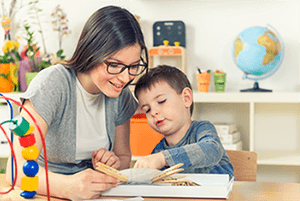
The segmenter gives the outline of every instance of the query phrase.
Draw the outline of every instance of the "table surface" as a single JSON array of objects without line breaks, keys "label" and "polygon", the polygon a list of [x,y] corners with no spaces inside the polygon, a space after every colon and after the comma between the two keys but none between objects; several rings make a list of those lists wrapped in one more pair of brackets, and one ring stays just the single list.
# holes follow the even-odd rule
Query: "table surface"
[{"label": "table surface", "polygon": [[[260,182],[247,182],[235,181],[233,184],[233,189],[229,196],[228,201],[244,201],[242,200],[253,201],[280,200],[299,201],[300,199],[300,183],[282,183]],[[165,201],[176,201],[174,200],[186,201],[190,200],[195,201],[215,201],[226,200],[224,199],[204,199],[194,198],[195,199],[188,198],[169,198],[147,197],[143,197],[145,200],[150,201],[162,200]],[[14,190],[9,193],[4,195],[0,195],[0,200],[6,201],[21,200],[28,200],[19,196],[20,191]],[[0,174],[0,192],[7,191],[9,186],[5,181],[5,174]],[[32,200],[38,201],[43,200],[47,200],[47,197],[45,196],[36,195]],[[104,199],[126,199],[130,197],[101,197]],[[66,199],[51,198],[51,201],[60,201]]]}]

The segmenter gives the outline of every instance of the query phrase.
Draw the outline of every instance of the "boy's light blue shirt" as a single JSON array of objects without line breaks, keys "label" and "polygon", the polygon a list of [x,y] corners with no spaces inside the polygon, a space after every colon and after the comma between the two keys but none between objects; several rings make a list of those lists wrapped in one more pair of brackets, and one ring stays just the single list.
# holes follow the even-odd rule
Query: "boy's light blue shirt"
[{"label": "boy's light blue shirt", "polygon": [[[67,69],[62,65],[58,64],[47,68],[41,71],[33,80],[26,92],[21,97],[22,104],[25,99],[29,99],[35,109],[47,123],[48,129],[45,140],[47,149],[48,166],[50,171],[58,173],[71,174],[81,171],[91,166],[91,160],[82,161],[82,163],[76,164],[75,156],[76,150],[76,78],[75,71],[71,69]],[[137,102],[128,88],[125,88],[118,97],[114,98],[105,96],[105,108],[106,128],[110,143],[110,150],[113,150],[115,135],[115,127],[124,123],[131,118],[138,106]],[[44,166],[44,152],[42,151],[39,157],[38,161],[40,165]]]},{"label": "boy's light blue shirt", "polygon": [[172,146],[168,146],[164,138],[157,144],[152,153],[156,153],[161,152],[163,153],[169,166],[173,166],[179,163],[183,163],[184,172],[183,170],[182,173],[196,173],[219,174],[229,174],[230,176],[234,176],[233,167],[221,143],[214,125],[207,121],[193,121],[189,129],[185,135],[176,145]]}]

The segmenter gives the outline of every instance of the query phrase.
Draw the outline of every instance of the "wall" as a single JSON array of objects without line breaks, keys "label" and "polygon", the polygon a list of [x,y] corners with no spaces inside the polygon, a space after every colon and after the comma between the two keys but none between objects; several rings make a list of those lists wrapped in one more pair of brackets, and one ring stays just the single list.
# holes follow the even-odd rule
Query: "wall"
[{"label": "wall", "polygon": [[[265,88],[272,89],[276,92],[299,92],[300,88],[299,69],[299,34],[300,17],[299,13],[300,9],[299,2],[295,0],[287,1],[250,1],[246,0],[228,1],[191,1],[167,0],[163,1],[153,0],[137,0],[133,1],[125,0],[121,1],[71,0],[40,0],[40,5],[43,9],[44,16],[49,16],[56,5],[60,4],[62,9],[66,12],[69,20],[69,27],[73,33],[63,38],[63,50],[68,58],[74,50],[82,28],[85,22],[90,15],[99,8],[108,5],[117,5],[126,8],[133,13],[140,16],[140,20],[148,48],[153,45],[152,26],[156,21],[175,20],[182,20],[186,26],[186,47],[187,55],[186,59],[187,71],[188,76],[192,83],[194,89],[196,89],[195,73],[197,65],[203,69],[212,69],[210,70],[223,69],[227,74],[226,92],[237,92],[241,89],[252,87],[254,81],[246,80],[242,80],[243,72],[234,65],[231,54],[232,44],[236,36],[244,29],[253,26],[265,26],[269,24],[275,28],[279,33],[284,42],[285,48],[285,56],[282,64],[279,70],[273,75],[265,80],[260,81],[260,87]],[[297,174],[292,174],[300,167],[285,167],[279,166],[270,171],[271,166],[259,166],[258,181],[298,182]],[[46,45],[49,52],[53,52],[57,51],[58,46],[56,33],[51,32],[51,17],[46,17],[49,22],[49,26],[45,27]],[[24,12],[20,12],[15,18],[22,18]],[[267,118],[273,115],[261,114],[262,118]],[[210,91],[215,90],[211,84]]]},{"label": "wall", "polygon": [[[79,0],[62,0],[58,1],[54,0],[40,0],[40,7],[43,8],[44,19],[49,21],[48,26],[43,25],[44,33],[46,36],[46,45],[48,52],[54,52],[58,51],[57,34],[52,32],[50,15],[55,6],[60,4],[62,9],[66,12],[69,20],[69,27],[73,33],[63,39],[63,49],[68,58],[74,50],[82,28],[85,22],[90,15],[99,8],[108,5],[117,5],[126,8],[133,13],[140,16],[140,20],[145,36],[148,47],[153,47],[152,25],[157,21],[174,20],[182,20],[186,26],[186,39],[187,55],[186,59],[187,71],[188,76],[192,83],[193,88],[197,90],[195,76],[196,66],[201,68],[214,70],[221,69],[227,73],[227,77],[226,92],[237,92],[241,89],[249,88],[253,86],[253,81],[249,80],[243,80],[243,73],[233,62],[231,54],[232,50],[232,44],[236,36],[244,29],[253,26],[265,26],[269,24],[277,30],[284,42],[285,48],[285,54],[283,62],[279,70],[272,76],[264,80],[260,81],[260,87],[265,88],[272,89],[276,92],[288,91],[292,92],[300,90],[299,73],[299,10],[300,12],[299,2],[295,0],[279,1],[249,1],[245,0],[207,1],[202,0],[198,1],[176,1],[137,0],[133,1],[125,0],[121,1]],[[24,15],[24,9],[16,14],[16,19],[21,19]],[[214,90],[213,85],[210,85],[210,91]]]}]

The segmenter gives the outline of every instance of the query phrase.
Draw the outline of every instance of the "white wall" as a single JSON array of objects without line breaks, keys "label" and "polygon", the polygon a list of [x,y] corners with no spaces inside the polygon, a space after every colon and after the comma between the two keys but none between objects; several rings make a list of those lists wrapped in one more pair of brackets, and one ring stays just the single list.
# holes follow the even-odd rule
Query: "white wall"
[{"label": "white wall", "polygon": [[[299,92],[300,88],[299,48],[300,6],[298,0],[282,1],[263,1],[239,0],[233,1],[225,0],[206,1],[202,0],[198,1],[160,0],[139,0],[129,1],[129,0],[117,1],[82,0],[40,0],[40,7],[43,8],[44,19],[49,25],[43,28],[46,36],[46,45],[48,52],[55,53],[58,49],[58,44],[56,34],[51,31],[51,20],[50,15],[53,9],[59,4],[66,13],[69,20],[69,27],[73,33],[63,38],[63,50],[68,58],[74,50],[82,28],[85,22],[90,15],[99,8],[108,5],[118,5],[126,8],[133,13],[139,16],[148,47],[152,47],[153,42],[152,35],[152,26],[156,21],[175,20],[181,20],[185,23],[187,37],[186,42],[187,58],[186,56],[187,72],[188,76],[192,83],[194,89],[196,90],[195,71],[196,65],[201,68],[214,70],[219,69],[223,69],[227,74],[226,92],[237,92],[241,89],[249,88],[253,86],[253,81],[247,80],[242,80],[243,73],[233,62],[231,54],[232,48],[232,44],[236,36],[243,30],[251,26],[265,26],[269,24],[275,28],[280,34],[285,46],[285,56],[281,67],[275,74],[265,80],[260,81],[260,87],[272,89],[276,92],[288,91],[289,92]],[[299,175],[297,172],[298,167],[282,166],[275,167],[271,166],[259,166],[258,173],[258,181],[295,182],[299,182]],[[15,19],[24,17],[21,11]],[[210,91],[215,90],[211,84]],[[267,119],[262,113],[261,118]],[[0,45],[4,40],[0,38]],[[1,36],[3,32],[1,28],[0,32]],[[268,138],[260,140],[268,141]],[[6,3],[12,0],[5,0]],[[297,131],[293,132],[296,136]],[[271,113],[268,118],[272,117]]]},{"label": "white wall", "polygon": [[[196,66],[205,69],[210,69],[213,71],[217,69],[223,69],[227,74],[226,92],[237,92],[241,89],[250,88],[254,85],[252,80],[242,80],[243,73],[234,63],[231,55],[233,42],[236,36],[243,30],[251,26],[265,26],[269,24],[277,30],[283,39],[285,47],[285,54],[283,62],[280,68],[275,74],[268,78],[259,82],[262,88],[272,89],[276,92],[288,91],[293,92],[300,90],[299,73],[299,13],[300,9],[299,2],[295,0],[279,1],[252,1],[242,0],[206,1],[202,0],[198,1],[191,1],[167,0],[163,1],[151,0],[139,0],[131,1],[127,0],[119,1],[81,0],[40,0],[40,6],[50,24],[43,29],[47,30],[46,45],[48,52],[54,52],[58,50],[57,36],[51,31],[50,14],[56,5],[60,4],[62,9],[66,12],[69,20],[69,27],[73,33],[63,39],[63,48],[66,55],[70,56],[74,50],[82,28],[85,22],[90,15],[99,8],[108,5],[117,5],[126,8],[133,13],[139,16],[148,47],[153,47],[152,25],[157,21],[174,20],[182,20],[186,26],[186,45],[187,55],[186,59],[187,73],[195,91],[196,89],[196,82],[195,78]],[[213,85],[210,85],[210,91],[214,90]],[[23,16],[19,14],[18,18]]]}]

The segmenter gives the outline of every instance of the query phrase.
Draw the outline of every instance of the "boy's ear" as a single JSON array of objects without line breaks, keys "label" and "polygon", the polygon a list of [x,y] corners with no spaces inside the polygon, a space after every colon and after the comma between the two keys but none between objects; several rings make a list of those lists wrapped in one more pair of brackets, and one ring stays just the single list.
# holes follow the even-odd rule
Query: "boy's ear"
[{"label": "boy's ear", "polygon": [[193,102],[193,95],[192,91],[189,87],[185,87],[182,92],[182,94],[181,92],[184,101],[185,107],[189,108],[192,104]]}]

